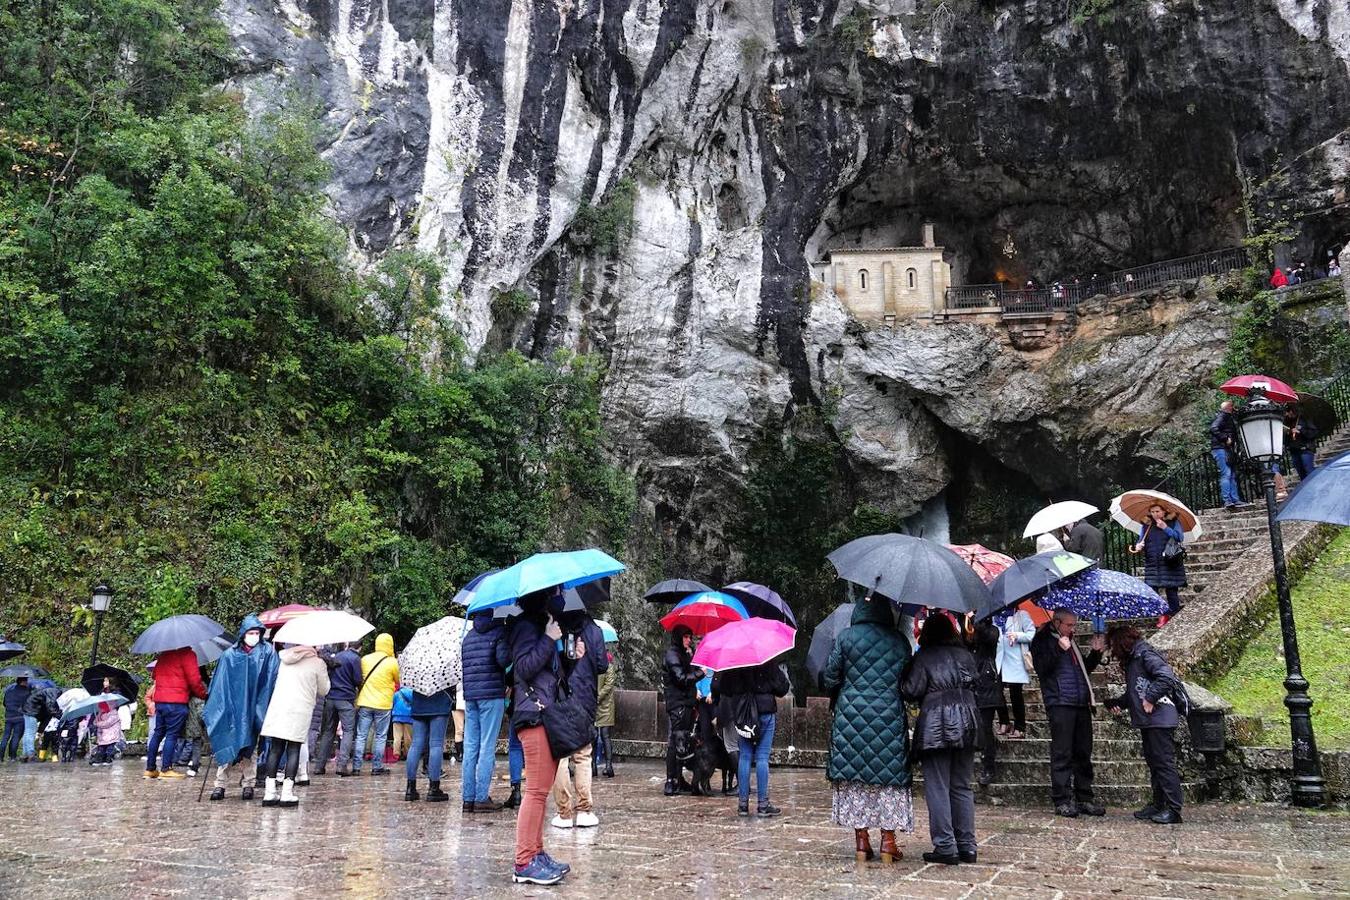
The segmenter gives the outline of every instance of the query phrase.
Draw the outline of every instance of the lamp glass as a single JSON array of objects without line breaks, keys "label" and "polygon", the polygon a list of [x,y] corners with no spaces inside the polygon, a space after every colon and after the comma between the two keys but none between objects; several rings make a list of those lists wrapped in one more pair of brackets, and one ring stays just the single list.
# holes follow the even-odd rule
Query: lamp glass
[{"label": "lamp glass", "polygon": [[105,585],[99,585],[94,591],[91,600],[91,606],[94,611],[99,612],[105,612],[109,607],[111,599],[111,592]]},{"label": "lamp glass", "polygon": [[1256,401],[1248,405],[1239,421],[1239,431],[1246,455],[1250,458],[1256,460],[1279,459],[1283,454],[1283,418],[1281,409],[1268,401]]}]

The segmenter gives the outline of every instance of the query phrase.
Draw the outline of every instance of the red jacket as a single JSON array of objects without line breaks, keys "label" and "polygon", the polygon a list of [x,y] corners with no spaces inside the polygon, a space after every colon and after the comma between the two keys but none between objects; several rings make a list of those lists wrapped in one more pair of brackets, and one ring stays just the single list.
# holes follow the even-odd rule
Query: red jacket
[{"label": "red jacket", "polygon": [[157,704],[170,703],[187,703],[192,695],[202,699],[207,698],[207,691],[200,675],[195,652],[190,648],[180,648],[158,654],[154,675],[155,680],[154,699]]}]

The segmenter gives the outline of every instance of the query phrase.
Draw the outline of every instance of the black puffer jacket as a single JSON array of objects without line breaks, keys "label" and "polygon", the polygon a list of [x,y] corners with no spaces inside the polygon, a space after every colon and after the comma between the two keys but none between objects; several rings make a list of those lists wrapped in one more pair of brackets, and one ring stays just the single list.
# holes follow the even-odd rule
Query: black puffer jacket
[{"label": "black puffer jacket", "polygon": [[984,622],[976,628],[976,645],[974,654],[976,666],[976,678],[974,688],[977,707],[981,709],[998,708],[1003,705],[1003,696],[1001,680],[997,664],[997,659],[1001,634],[997,628],[988,622]]},{"label": "black puffer jacket", "polygon": [[23,708],[24,715],[32,717],[44,722],[52,717],[58,717],[62,714],[56,698],[62,693],[61,687],[46,687],[36,689],[31,693]]},{"label": "black puffer jacket", "polygon": [[939,645],[930,647],[921,647],[901,675],[900,692],[908,700],[922,704],[914,728],[913,746],[921,752],[973,748],[979,745],[976,701],[973,689],[976,677],[975,659],[969,650],[960,645]]},{"label": "black puffer jacket", "polygon": [[510,630],[510,642],[512,665],[512,708],[511,725],[517,729],[542,724],[542,705],[552,704],[556,696],[558,655],[554,641],[544,633],[547,617],[543,615],[531,616],[525,615],[516,619]]},{"label": "black puffer jacket", "polygon": [[562,613],[557,617],[564,634],[576,634],[585,644],[585,654],[579,660],[572,660],[563,655],[559,656],[562,671],[573,696],[579,697],[582,704],[588,710],[591,719],[595,719],[598,703],[598,684],[600,676],[609,670],[609,660],[605,649],[603,633],[590,615],[583,613]]},{"label": "black puffer jacket", "polygon": [[734,717],[734,704],[737,697],[749,694],[754,694],[757,712],[762,715],[775,713],[777,709],[777,698],[786,696],[790,688],[786,674],[778,664],[771,662],[754,667],[729,670],[714,677],[713,688],[714,695],[719,698],[719,721],[730,722]]},{"label": "black puffer jacket", "polygon": [[691,660],[692,654],[683,648],[683,637],[691,632],[685,626],[677,626],[671,633],[671,645],[666,651],[663,658],[663,680],[665,704],[668,712],[693,708],[696,700],[696,686],[703,676],[702,670],[692,666]]}]

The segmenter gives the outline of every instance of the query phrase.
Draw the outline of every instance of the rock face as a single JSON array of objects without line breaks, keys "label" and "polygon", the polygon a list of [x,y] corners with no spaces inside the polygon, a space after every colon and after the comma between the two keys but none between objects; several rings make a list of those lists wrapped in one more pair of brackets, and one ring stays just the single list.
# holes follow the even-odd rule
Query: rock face
[{"label": "rock face", "polygon": [[[960,474],[959,447],[977,446],[1047,491],[1097,485],[1127,472],[1136,447],[1183,404],[1185,385],[1213,372],[1230,315],[1211,295],[1138,299],[1083,311],[1062,341],[1020,351],[994,326],[909,324],[866,332],[808,282],[808,263],[828,247],[913,242],[921,221],[934,221],[959,282],[1083,273],[1233,245],[1242,237],[1244,185],[1339,133],[1350,98],[1350,16],[1338,0],[877,0],[869,5],[842,0],[304,0],[225,0],[224,13],[242,53],[238,83],[258,108],[298,82],[322,103],[332,134],[333,208],[351,230],[354,252],[371,257],[412,244],[442,259],[449,301],[471,348],[513,345],[540,357],[562,346],[603,354],[609,363],[605,405],[619,457],[636,472],[648,511],[671,541],[716,552],[752,434],[808,403],[828,409],[861,489],[899,513],[916,512]],[[533,307],[517,321],[493,298],[522,289]]]}]

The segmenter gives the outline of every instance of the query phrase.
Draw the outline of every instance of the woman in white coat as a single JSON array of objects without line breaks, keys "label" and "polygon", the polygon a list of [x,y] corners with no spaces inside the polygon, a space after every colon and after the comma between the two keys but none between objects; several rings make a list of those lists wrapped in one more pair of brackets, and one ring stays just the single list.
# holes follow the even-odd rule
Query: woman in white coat
[{"label": "woman in white coat", "polygon": [[[274,688],[261,731],[262,736],[270,738],[270,747],[264,770],[266,774],[263,806],[298,807],[298,799],[293,790],[300,759],[301,745],[305,742],[316,702],[327,694],[330,687],[327,666],[312,646],[293,646],[279,652],[280,664]],[[283,752],[287,760],[284,779],[278,795],[278,768]]]},{"label": "woman in white coat", "polygon": [[1007,705],[998,708],[999,727],[997,733],[1014,738],[1025,737],[1026,722],[1023,686],[1029,683],[1029,676],[1023,654],[1028,648],[1035,635],[1035,627],[1029,614],[1019,608],[1014,611],[1005,622],[1002,631],[1003,637],[996,660],[1001,682],[1008,687],[1008,693],[1012,707],[1012,721],[1010,726]]}]

